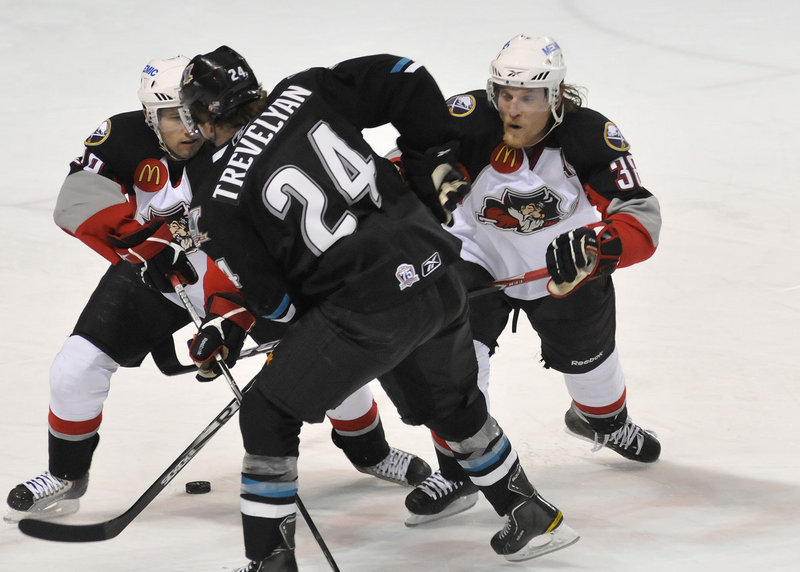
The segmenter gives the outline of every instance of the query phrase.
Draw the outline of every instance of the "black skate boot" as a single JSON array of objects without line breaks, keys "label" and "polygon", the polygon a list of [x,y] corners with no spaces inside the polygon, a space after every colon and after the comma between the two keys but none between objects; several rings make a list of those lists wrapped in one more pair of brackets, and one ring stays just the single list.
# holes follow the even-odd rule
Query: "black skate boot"
[{"label": "black skate boot", "polygon": [[[291,515],[284,518],[277,526],[275,533],[279,534],[280,541],[276,547],[268,554],[266,558],[255,561],[250,561],[246,566],[237,569],[233,572],[298,572],[298,568],[294,551],[295,545],[294,538],[296,522],[296,515]],[[247,547],[247,530],[245,530],[246,545]]]},{"label": "black skate boot", "polygon": [[631,418],[627,417],[625,424],[615,432],[605,435],[597,433],[588,422],[574,407],[570,407],[566,413],[564,420],[569,433],[594,443],[593,451],[599,450],[605,446],[616,452],[627,459],[645,463],[655,462],[660,456],[661,446],[654,432],[646,430],[632,422]]},{"label": "black skate boot", "polygon": [[252,560],[247,566],[236,569],[236,572],[299,572],[293,550],[281,548],[275,550],[265,559],[257,562]]},{"label": "black skate boot", "polygon": [[343,451],[348,459],[358,471],[397,484],[405,486],[415,486],[420,483],[431,474],[431,467],[422,459],[411,453],[389,446],[386,440],[382,425],[380,423],[377,427],[364,434],[353,437],[340,435],[334,427],[331,432],[331,437],[334,444]]},{"label": "black skate boot", "polygon": [[391,447],[388,455],[378,464],[368,467],[353,465],[358,471],[387,481],[406,486],[415,486],[423,482],[431,473],[431,467],[422,459],[410,453]]},{"label": "black skate boot", "polygon": [[567,547],[579,539],[578,534],[563,522],[562,512],[534,492],[532,497],[522,497],[512,506],[507,515],[507,521],[504,529],[493,536],[490,543],[495,552],[510,561],[520,561],[534,558]]},{"label": "black skate boot", "polygon": [[478,488],[470,481],[452,481],[445,478],[438,469],[406,496],[405,505],[411,513],[405,521],[405,525],[411,527],[447,517],[464,511],[475,505],[478,500]]},{"label": "black skate boot", "polygon": [[79,498],[85,494],[88,486],[88,473],[77,480],[66,480],[53,476],[48,470],[40,475],[17,486],[8,493],[7,501],[10,511],[4,517],[5,522],[14,523],[24,518],[49,519],[75,513],[79,508]]}]

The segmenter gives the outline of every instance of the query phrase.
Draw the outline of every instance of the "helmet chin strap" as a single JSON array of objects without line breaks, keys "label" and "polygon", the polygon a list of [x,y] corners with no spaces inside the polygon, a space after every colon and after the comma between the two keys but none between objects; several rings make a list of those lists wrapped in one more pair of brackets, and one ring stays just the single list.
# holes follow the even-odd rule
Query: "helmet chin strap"
[{"label": "helmet chin strap", "polygon": [[530,148],[536,145],[542,141],[563,121],[563,117],[564,111],[563,112],[563,105],[559,114],[555,110],[551,110],[553,121],[550,126],[544,134],[534,142],[529,145],[526,145],[525,148]]}]

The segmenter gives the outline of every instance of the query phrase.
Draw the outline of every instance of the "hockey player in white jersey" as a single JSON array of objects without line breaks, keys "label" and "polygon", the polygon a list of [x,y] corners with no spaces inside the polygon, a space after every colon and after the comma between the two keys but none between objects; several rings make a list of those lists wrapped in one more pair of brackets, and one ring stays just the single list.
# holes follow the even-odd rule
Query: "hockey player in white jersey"
[{"label": "hockey player in white jersey", "polygon": [[[488,400],[489,360],[511,313],[524,312],[540,339],[543,366],[562,372],[572,402],[564,417],[568,431],[595,443],[595,450],[606,447],[631,460],[647,463],[658,460],[661,448],[654,434],[636,425],[628,415],[626,383],[615,342],[615,300],[611,272],[648,259],[657,247],[661,221],[658,200],[642,186],[628,143],[614,123],[602,115],[583,106],[581,91],[565,82],[566,67],[560,46],[550,38],[519,35],[507,42],[491,64],[487,88],[456,95],[447,101],[460,126],[461,162],[472,179],[472,191],[454,212],[450,232],[461,240],[461,273],[469,289],[546,266],[549,277],[470,299],[470,321],[480,368],[479,380]],[[444,441],[434,438],[441,468],[407,496],[406,504],[411,512],[407,525],[419,524],[469,508],[477,499],[475,487],[461,476]]]},{"label": "hockey player in white jersey", "polygon": [[[237,289],[230,279],[192,243],[188,217],[191,191],[183,174],[183,167],[201,148],[202,140],[187,133],[178,114],[180,77],[189,58],[179,57],[151,60],[142,70],[138,95],[144,110],[128,111],[107,119],[84,143],[84,153],[72,162],[56,203],[54,222],[112,263],[83,310],[73,330],[54,360],[50,373],[50,408],[48,418],[48,470],[14,487],[6,497],[9,510],[3,519],[11,523],[26,517],[51,518],[76,512],[88,485],[89,468],[99,437],[104,402],[108,394],[111,377],[119,367],[138,367],[149,352],[155,355],[165,347],[174,352],[172,335],[191,321],[162,270],[176,270],[185,278],[187,292],[203,314],[203,288],[235,293]],[[414,485],[430,474],[430,468],[421,458],[387,445],[377,405],[368,386],[364,386],[329,413],[333,439],[359,471],[399,484]],[[280,323],[259,319],[250,334],[258,343],[279,337]],[[288,307],[276,320],[291,315]]]}]

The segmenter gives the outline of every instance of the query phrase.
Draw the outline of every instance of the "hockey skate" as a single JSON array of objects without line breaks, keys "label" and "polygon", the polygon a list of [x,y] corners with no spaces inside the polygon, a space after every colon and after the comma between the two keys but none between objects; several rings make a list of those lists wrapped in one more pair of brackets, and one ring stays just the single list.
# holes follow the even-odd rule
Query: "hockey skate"
[{"label": "hockey skate", "polygon": [[79,499],[86,492],[88,485],[88,474],[75,481],[65,480],[51,475],[48,470],[35,478],[18,485],[10,491],[7,500],[10,511],[4,517],[5,522],[14,523],[24,518],[47,519],[68,515],[76,512],[79,508]]},{"label": "hockey skate", "polygon": [[387,481],[406,486],[415,486],[424,481],[431,473],[431,467],[422,459],[410,453],[391,447],[388,455],[378,464],[368,467],[353,465],[358,471]]},{"label": "hockey skate", "polygon": [[293,550],[282,548],[274,550],[266,559],[257,562],[252,561],[244,567],[236,569],[234,572],[299,572]]},{"label": "hockey skate", "polygon": [[405,522],[406,526],[411,527],[430,522],[466,511],[478,502],[478,488],[470,481],[452,481],[446,478],[438,470],[428,477],[406,496],[405,504],[410,513]]},{"label": "hockey skate", "polygon": [[[264,559],[250,562],[244,567],[236,569],[234,572],[298,572],[298,568],[294,552],[295,544],[294,538],[296,523],[296,516],[293,514],[282,519],[279,524],[274,524],[278,529],[273,532],[279,532],[281,539],[276,546]],[[247,537],[247,531],[244,536]]]},{"label": "hockey skate", "polygon": [[643,429],[637,425],[628,417],[623,427],[613,433],[605,435],[596,433],[589,423],[571,406],[566,413],[564,418],[567,430],[571,434],[594,443],[593,451],[597,451],[604,447],[611,449],[627,459],[645,463],[655,462],[660,456],[661,446],[654,432]]},{"label": "hockey skate", "polygon": [[524,497],[513,505],[508,514],[504,529],[493,536],[490,543],[495,552],[510,561],[520,561],[535,558],[566,547],[576,542],[580,538],[578,534],[563,522],[562,512],[535,493],[531,498]]}]

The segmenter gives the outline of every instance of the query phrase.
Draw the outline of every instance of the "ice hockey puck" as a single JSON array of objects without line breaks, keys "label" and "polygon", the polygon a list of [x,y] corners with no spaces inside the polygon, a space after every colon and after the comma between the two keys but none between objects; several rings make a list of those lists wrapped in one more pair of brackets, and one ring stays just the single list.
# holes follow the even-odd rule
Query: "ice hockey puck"
[{"label": "ice hockey puck", "polygon": [[192,481],[186,483],[185,488],[186,492],[190,494],[203,494],[211,492],[211,483],[208,481]]}]

